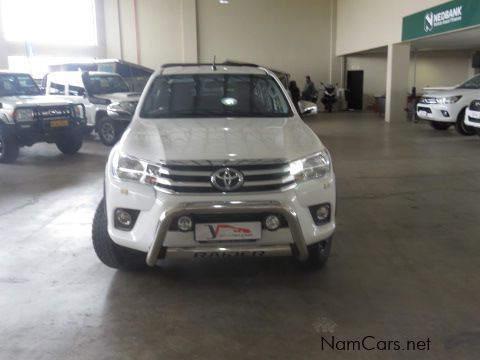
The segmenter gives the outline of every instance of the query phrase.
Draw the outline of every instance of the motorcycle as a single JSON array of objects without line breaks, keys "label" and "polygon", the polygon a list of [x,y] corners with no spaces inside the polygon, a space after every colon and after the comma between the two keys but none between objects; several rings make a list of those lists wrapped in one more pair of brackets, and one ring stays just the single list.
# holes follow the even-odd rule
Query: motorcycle
[{"label": "motorcycle", "polygon": [[321,101],[324,105],[326,113],[327,112],[332,112],[333,108],[333,104],[336,103],[337,99],[336,90],[336,86],[331,84],[327,84],[321,83],[324,89],[323,94]]}]

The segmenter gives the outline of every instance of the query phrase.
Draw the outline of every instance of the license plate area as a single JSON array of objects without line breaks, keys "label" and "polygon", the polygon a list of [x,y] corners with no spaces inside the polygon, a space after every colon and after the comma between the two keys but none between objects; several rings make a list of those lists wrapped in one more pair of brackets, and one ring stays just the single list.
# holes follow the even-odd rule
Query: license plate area
[{"label": "license plate area", "polygon": [[69,121],[67,120],[62,119],[60,120],[53,120],[49,122],[51,128],[68,127],[69,125]]},{"label": "license plate area", "polygon": [[207,243],[218,242],[236,242],[255,241],[261,239],[261,234],[262,226],[261,222],[241,222],[239,223],[205,223],[195,224],[194,233],[195,241]]}]

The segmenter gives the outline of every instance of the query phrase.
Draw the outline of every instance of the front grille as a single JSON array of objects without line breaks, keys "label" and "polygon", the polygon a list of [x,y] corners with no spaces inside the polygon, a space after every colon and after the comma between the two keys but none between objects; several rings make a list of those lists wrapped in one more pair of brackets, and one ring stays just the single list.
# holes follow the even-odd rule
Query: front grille
[{"label": "front grille", "polygon": [[480,123],[480,119],[474,118],[469,116],[469,118],[468,116],[469,121],[477,123]]},{"label": "front grille", "polygon": [[470,105],[469,109],[475,111],[480,111],[480,100],[473,100]]},{"label": "front grille", "polygon": [[41,106],[34,109],[34,116],[36,120],[47,120],[63,119],[67,119],[71,118],[72,112],[71,108],[68,106]]},{"label": "front grille", "polygon": [[[256,161],[245,162],[241,161],[233,163],[228,161],[214,163],[205,161],[203,162],[176,162],[163,165],[160,171],[162,176],[156,184],[157,188],[173,192],[182,193],[227,193],[250,192],[273,191],[283,189],[295,184],[295,179],[290,173],[289,164],[283,161],[274,162]],[[212,185],[211,178],[215,172],[226,167],[239,171],[243,176],[243,186],[231,191],[222,191]]]}]

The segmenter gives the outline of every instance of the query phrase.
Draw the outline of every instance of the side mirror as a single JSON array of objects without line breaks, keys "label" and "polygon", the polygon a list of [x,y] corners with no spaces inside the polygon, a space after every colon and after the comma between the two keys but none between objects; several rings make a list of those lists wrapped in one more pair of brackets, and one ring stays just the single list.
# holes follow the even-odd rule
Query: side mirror
[{"label": "side mirror", "polygon": [[298,106],[300,113],[301,117],[306,117],[318,114],[318,107],[315,103],[303,100],[298,101]]}]

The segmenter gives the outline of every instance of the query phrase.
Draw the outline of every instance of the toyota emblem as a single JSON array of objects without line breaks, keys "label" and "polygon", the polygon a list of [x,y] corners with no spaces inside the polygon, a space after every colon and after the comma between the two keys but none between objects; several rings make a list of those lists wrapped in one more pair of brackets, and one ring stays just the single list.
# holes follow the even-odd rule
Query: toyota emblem
[{"label": "toyota emblem", "polygon": [[223,168],[218,170],[211,175],[211,183],[214,187],[223,192],[231,191],[235,190],[239,188],[243,185],[244,181],[243,174],[239,171],[234,169],[228,168]]}]

